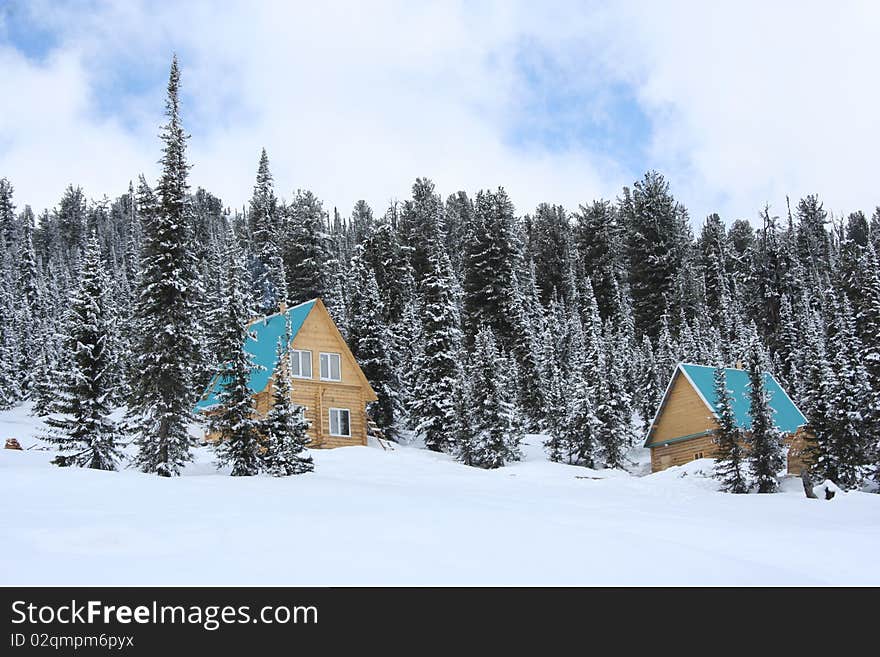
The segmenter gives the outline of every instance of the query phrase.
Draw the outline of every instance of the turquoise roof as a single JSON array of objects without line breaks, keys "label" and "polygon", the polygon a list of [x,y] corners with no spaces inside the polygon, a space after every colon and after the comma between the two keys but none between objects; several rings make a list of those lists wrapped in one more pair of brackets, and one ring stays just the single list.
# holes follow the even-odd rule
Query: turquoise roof
[{"label": "turquoise roof", "polygon": [[[290,308],[285,312],[268,316],[253,323],[249,327],[250,337],[245,341],[244,349],[252,355],[255,366],[251,373],[249,385],[254,393],[264,390],[275,368],[278,340],[284,335],[286,322],[285,315],[290,318],[291,332],[291,340],[295,337],[315,304],[315,299]],[[217,374],[195,407],[196,412],[203,411],[218,404],[217,396],[222,380]]]},{"label": "turquoise roof", "polygon": [[[774,421],[778,429],[786,433],[794,433],[800,427],[808,423],[806,419],[771,374],[763,373],[765,387],[768,392]],[[731,394],[733,409],[737,426],[745,430],[750,430],[752,420],[749,412],[750,400],[748,394],[748,371],[739,369],[725,368],[727,387]],[[713,412],[717,414],[717,399],[715,395],[713,377],[715,368],[708,366],[681,364],[679,367],[695,387],[704,400],[709,404]]]}]

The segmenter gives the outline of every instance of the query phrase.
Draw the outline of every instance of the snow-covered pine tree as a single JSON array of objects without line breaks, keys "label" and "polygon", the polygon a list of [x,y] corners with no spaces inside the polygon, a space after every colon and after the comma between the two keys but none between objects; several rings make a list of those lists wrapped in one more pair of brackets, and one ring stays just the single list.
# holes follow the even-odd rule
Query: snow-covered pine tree
[{"label": "snow-covered pine tree", "polygon": [[16,310],[16,301],[12,291],[13,287],[10,271],[8,252],[4,244],[0,240],[0,408],[5,409],[12,407],[21,400],[20,378],[18,369],[19,361],[19,337],[15,322]]},{"label": "snow-covered pine tree", "polygon": [[384,310],[373,271],[363,256],[362,247],[357,246],[352,261],[353,291],[350,304],[349,334],[347,340],[354,356],[377,395],[378,399],[369,410],[371,416],[387,438],[397,441],[398,437],[397,424],[401,409],[399,390],[400,384],[397,368],[394,361],[394,339],[383,318]]},{"label": "snow-covered pine tree", "polygon": [[770,214],[769,206],[765,206],[761,214],[763,228],[759,231],[751,261],[751,267],[748,279],[746,295],[743,299],[758,330],[759,335],[772,338],[778,335],[781,297],[787,290],[785,285],[786,269],[785,249],[777,222],[779,218]]},{"label": "snow-covered pine tree", "polygon": [[403,309],[401,319],[391,326],[400,382],[400,401],[403,411],[403,425],[410,428],[414,425],[410,411],[415,400],[416,382],[418,375],[418,364],[421,351],[423,322],[420,314],[421,308],[420,299],[412,298]]},{"label": "snow-covered pine tree", "polygon": [[645,334],[642,339],[640,354],[641,371],[638,380],[639,385],[636,390],[638,403],[638,410],[646,427],[653,419],[659,406],[665,388],[665,383],[661,381],[661,376],[656,364],[650,338]]},{"label": "snow-covered pine tree", "polygon": [[511,341],[511,354],[518,367],[519,377],[512,382],[516,393],[517,401],[531,430],[538,430],[545,419],[545,396],[547,384],[543,377],[542,364],[542,352],[540,338],[543,332],[543,311],[537,298],[530,299],[526,296],[530,290],[524,290],[516,280],[516,288],[512,294],[511,318],[514,329]]},{"label": "snow-covered pine tree", "polygon": [[450,428],[454,421],[453,396],[460,369],[462,336],[460,326],[460,319],[449,259],[437,242],[430,252],[428,269],[421,286],[423,299],[421,312],[422,322],[419,344],[414,358],[413,373],[414,387],[410,401],[410,420],[415,433],[423,439],[426,447],[434,452],[452,450]]},{"label": "snow-covered pine tree", "polygon": [[199,288],[193,259],[189,212],[187,206],[187,188],[186,136],[180,118],[179,94],[180,76],[176,55],[172,62],[167,91],[166,110],[168,121],[160,133],[163,143],[162,172],[158,187],[158,202],[151,217],[145,222],[140,281],[135,311],[137,337],[132,398],[129,404],[128,420],[137,437],[138,453],[135,464],[144,471],[164,476],[178,475],[183,465],[191,459],[192,440],[187,432],[194,403],[200,391],[194,387],[194,363],[199,355],[195,311]]},{"label": "snow-covered pine tree", "polygon": [[605,467],[622,469],[625,464],[625,455],[629,436],[621,422],[620,412],[617,408],[619,401],[612,392],[611,383],[608,377],[610,372],[607,362],[607,356],[603,355],[598,363],[600,374],[597,378],[593,391],[594,399],[594,411],[597,421],[595,439],[598,455],[604,463]]},{"label": "snow-covered pine tree", "polygon": [[349,271],[342,257],[345,250],[345,244],[342,234],[335,234],[328,242],[328,251],[325,263],[326,287],[322,300],[329,314],[336,324],[343,337],[347,338],[349,329],[348,325],[350,296]]},{"label": "snow-covered pine tree", "polygon": [[395,215],[395,207],[393,206],[373,225],[368,226],[363,243],[363,257],[370,265],[374,273],[383,303],[385,321],[392,329],[400,323],[405,309],[411,304],[415,285],[413,272],[392,220]]},{"label": "snow-covered pine tree", "polygon": [[257,474],[259,470],[261,447],[259,431],[259,422],[256,418],[253,394],[249,384],[251,375],[255,367],[252,356],[243,348],[250,335],[247,324],[250,317],[245,270],[240,253],[234,241],[230,240],[227,257],[225,300],[222,313],[218,319],[221,323],[221,340],[218,346],[218,355],[223,374],[220,379],[216,396],[219,406],[218,411],[210,416],[209,422],[210,430],[218,435],[214,445],[218,458],[218,466],[232,465],[231,476],[249,476]]},{"label": "snow-covered pine tree", "polygon": [[600,315],[604,320],[612,317],[619,311],[620,285],[625,275],[625,269],[623,265],[623,233],[618,210],[611,202],[604,200],[597,200],[587,206],[581,205],[575,215],[574,243],[580,260],[584,265],[595,295]]},{"label": "snow-covered pine tree", "polygon": [[633,421],[634,409],[628,376],[629,364],[632,351],[630,345],[622,331],[615,332],[610,322],[605,322],[605,337],[602,342],[605,355],[604,362],[605,379],[610,403],[610,414],[614,429],[613,433],[604,437],[604,450],[607,467],[623,468],[626,461],[626,454],[636,441],[636,428]]},{"label": "snow-covered pine tree", "polygon": [[436,193],[434,184],[429,178],[417,178],[412,187],[412,200],[404,202],[400,227],[404,242],[408,248],[410,261],[416,282],[421,283],[430,270],[430,256],[435,244],[443,245],[444,204],[440,195]]},{"label": "snow-covered pine tree", "polygon": [[474,398],[471,380],[466,368],[462,368],[456,384],[453,399],[453,420],[451,429],[455,458],[466,466],[478,466],[476,451],[478,447],[478,435],[475,429],[472,416],[474,407]]},{"label": "snow-covered pine tree", "polygon": [[818,455],[816,469],[823,478],[832,480],[842,488],[849,489],[857,487],[867,475],[871,460],[870,455],[873,441],[869,423],[864,419],[869,415],[874,397],[870,388],[866,370],[862,363],[864,351],[856,332],[851,308],[845,295],[841,293],[834,324],[834,334],[831,340],[833,378],[829,398],[830,422],[826,431],[816,435]]},{"label": "snow-covered pine tree", "polygon": [[626,232],[626,247],[629,260],[629,281],[635,327],[638,334],[646,333],[653,338],[657,337],[660,326],[656,320],[670,310],[668,303],[673,295],[676,273],[681,269],[690,238],[686,211],[673,197],[669,190],[669,185],[661,174],[651,170],[630,190],[625,187],[620,209]]},{"label": "snow-covered pine tree", "polygon": [[762,354],[756,340],[750,349],[747,366],[748,372],[748,393],[750,401],[750,410],[751,424],[749,440],[748,462],[751,474],[757,486],[757,493],[774,493],[778,487],[777,474],[784,465],[782,434],[775,426],[768,393],[764,379],[764,367],[765,358]]},{"label": "snow-covered pine tree", "polygon": [[[544,412],[545,416],[545,426],[548,439],[543,443],[551,461],[560,462],[569,455],[569,431],[571,424],[569,417],[569,391],[572,387],[567,384],[561,367],[556,356],[556,350],[551,332],[546,330],[543,345],[544,378],[547,382],[546,387]],[[576,400],[578,394],[575,394],[572,403]],[[579,388],[575,389],[575,393],[580,392]]]},{"label": "snow-covered pine tree", "polygon": [[285,238],[285,249],[283,255],[288,293],[293,303],[299,303],[314,298],[324,296],[330,283],[327,268],[327,262],[330,256],[326,221],[327,217],[320,200],[310,191],[298,190],[294,199],[290,205]]},{"label": "snow-covered pine tree", "polygon": [[718,321],[723,311],[721,300],[727,293],[728,289],[725,265],[728,259],[727,250],[727,237],[724,223],[716,212],[707,217],[702,229],[698,243],[700,265],[703,273],[706,304],[714,320]]},{"label": "snow-covered pine tree", "polygon": [[874,480],[880,485],[880,266],[873,243],[868,242],[860,260],[860,277],[859,303],[856,316],[856,325],[863,349],[862,361],[865,369],[871,391],[871,401],[867,408],[863,409],[865,422],[869,433],[874,436],[873,444],[869,446],[875,469]]},{"label": "snow-covered pine tree", "polygon": [[255,308],[258,314],[264,315],[276,312],[281,302],[286,302],[288,294],[283,262],[279,245],[279,230],[278,203],[274,193],[273,182],[266,149],[262,148],[256,181],[250,204],[248,219],[254,255],[250,267],[252,277]]},{"label": "snow-covered pine tree", "polygon": [[472,420],[475,433],[474,444],[470,451],[470,464],[480,468],[491,469],[501,467],[510,462],[519,460],[521,456],[520,447],[523,436],[516,426],[514,406],[507,400],[509,396],[504,383],[503,369],[500,365],[502,361],[490,328],[484,327],[477,332],[469,364],[469,376],[472,386],[474,406]]},{"label": "snow-covered pine tree", "polygon": [[447,197],[444,215],[444,231],[446,249],[450,256],[452,267],[457,276],[461,276],[462,268],[462,257],[464,242],[464,228],[472,219],[475,207],[465,191],[460,191]]},{"label": "snow-covered pine tree", "polygon": [[536,209],[534,215],[529,222],[529,250],[534,262],[536,284],[544,302],[549,301],[555,291],[568,300],[573,292],[572,288],[574,281],[570,274],[572,269],[571,236],[568,214],[562,206],[540,203]]},{"label": "snow-covered pine tree", "polygon": [[284,345],[290,345],[290,331],[289,324],[285,336],[280,339],[276,353],[276,369],[272,379],[272,404],[265,418],[261,421],[259,426],[263,441],[263,450],[260,460],[262,470],[273,476],[286,476],[303,474],[314,470],[313,458],[305,452],[310,439],[307,434],[309,424],[301,408],[292,403],[291,392],[291,383],[288,365],[288,352]]},{"label": "snow-covered pine tree", "polygon": [[58,363],[53,362],[49,354],[50,347],[44,344],[40,347],[36,362],[36,368],[30,396],[32,403],[31,414],[38,417],[44,417],[50,413],[51,404],[56,394],[56,371],[65,369]]},{"label": "snow-covered pine tree", "polygon": [[714,390],[716,402],[718,427],[714,439],[718,447],[715,463],[714,475],[724,491],[737,494],[748,493],[749,487],[746,472],[746,457],[743,445],[743,431],[737,426],[733,410],[731,394],[727,386],[726,373],[723,366],[716,366],[713,375]]},{"label": "snow-covered pine tree", "polygon": [[466,227],[466,241],[467,249],[463,259],[464,275],[463,285],[465,318],[470,338],[483,323],[490,326],[503,348],[509,349],[514,333],[512,308],[514,304],[513,298],[516,288],[516,272],[519,268],[520,252],[516,231],[513,205],[504,189],[500,188],[494,192],[478,192],[475,206],[475,215],[472,224]]},{"label": "snow-covered pine tree", "polygon": [[36,364],[35,359],[38,352],[37,339],[40,333],[39,328],[44,316],[41,289],[41,283],[33,240],[33,214],[28,206],[20,224],[20,238],[18,246],[15,296],[19,300],[15,317],[19,337],[20,355],[18,366],[20,384],[23,393],[28,396],[32,387]]},{"label": "snow-covered pine tree", "polygon": [[599,419],[596,414],[593,398],[595,392],[584,377],[578,377],[574,385],[563,393],[568,397],[568,414],[564,417],[562,448],[569,464],[579,464],[590,468],[595,467],[595,460],[598,449],[597,441],[600,433]]},{"label": "snow-covered pine tree", "polygon": [[110,402],[115,384],[112,371],[113,356],[109,348],[109,334],[112,329],[108,309],[108,278],[100,257],[98,242],[94,235],[88,240],[79,285],[69,301],[65,324],[64,346],[69,356],[68,366],[59,374],[47,374],[61,379],[46,410],[45,421],[49,428],[44,439],[58,446],[62,454],[52,462],[63,466],[72,465],[103,470],[115,470],[121,457],[119,449],[120,429],[111,417],[113,409]]},{"label": "snow-covered pine tree", "polygon": [[677,347],[673,341],[669,325],[668,316],[664,313],[660,319],[656,346],[654,350],[654,360],[657,370],[659,379],[664,387],[671,377],[681,359]]},{"label": "snow-covered pine tree", "polygon": [[2,239],[4,249],[11,250],[17,242],[18,229],[15,214],[15,206],[13,200],[14,188],[7,178],[0,178],[0,239]]}]

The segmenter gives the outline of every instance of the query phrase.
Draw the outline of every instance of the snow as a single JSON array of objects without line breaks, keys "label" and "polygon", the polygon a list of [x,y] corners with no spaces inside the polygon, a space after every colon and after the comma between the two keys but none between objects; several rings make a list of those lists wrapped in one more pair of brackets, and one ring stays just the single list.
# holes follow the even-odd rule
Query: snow
[{"label": "snow", "polygon": [[[167,584],[362,585],[688,585],[878,585],[876,554],[880,539],[880,494],[838,492],[832,504],[805,498],[799,478],[786,478],[778,495],[732,495],[720,493],[709,475],[713,462],[705,459],[647,476],[549,463],[543,454],[540,436],[526,436],[523,461],[491,472],[465,467],[445,456],[414,447],[358,447],[313,451],[316,472],[287,478],[226,476],[214,470],[212,452],[201,447],[181,478],[166,479],[133,471],[101,472],[48,465],[53,452],[34,449],[36,424],[22,407],[0,413],[0,438],[17,437],[26,451],[0,450],[0,585],[78,584],[83,585]],[[635,451],[635,472],[644,472],[645,454]]]}]

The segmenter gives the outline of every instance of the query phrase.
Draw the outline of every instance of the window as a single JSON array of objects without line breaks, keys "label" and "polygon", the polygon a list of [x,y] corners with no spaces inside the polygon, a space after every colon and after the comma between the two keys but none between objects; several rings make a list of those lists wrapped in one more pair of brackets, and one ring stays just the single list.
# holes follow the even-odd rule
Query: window
[{"label": "window", "polygon": [[334,353],[320,353],[320,377],[322,380],[335,381],[341,381],[340,354]]},{"label": "window", "polygon": [[305,350],[291,350],[291,376],[297,378],[312,378],[312,356],[311,351]]},{"label": "window", "polygon": [[349,409],[329,408],[330,434],[333,436],[351,437],[350,422],[350,413]]},{"label": "window", "polygon": [[702,451],[694,453],[694,460],[696,460],[704,458],[704,455]]}]

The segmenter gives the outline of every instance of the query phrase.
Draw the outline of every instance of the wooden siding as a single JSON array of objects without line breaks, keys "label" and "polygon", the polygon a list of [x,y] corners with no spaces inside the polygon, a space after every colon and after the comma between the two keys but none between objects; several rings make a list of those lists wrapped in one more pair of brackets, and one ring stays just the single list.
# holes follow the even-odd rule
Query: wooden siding
[{"label": "wooden siding", "polygon": [[[292,349],[312,350],[312,381],[318,382],[322,385],[333,386],[347,385],[363,388],[367,401],[376,401],[375,394],[370,387],[339,332],[320,300],[318,300],[314,308],[309,314],[292,342]],[[320,352],[340,354],[341,382],[320,381]],[[303,380],[294,378],[294,384]]]},{"label": "wooden siding", "polygon": [[[308,435],[311,439],[310,448],[329,448],[367,444],[367,422],[363,392],[359,386],[340,383],[329,384],[324,382],[293,378],[292,383],[292,399],[294,403],[305,407],[305,416],[309,423]],[[329,411],[330,407],[348,409],[350,413],[350,429],[351,437],[330,436]],[[256,410],[260,416],[265,416],[271,406],[272,386],[272,379],[266,389],[255,396]]]},{"label": "wooden siding", "polygon": [[[651,448],[651,464],[652,472],[662,471],[669,467],[683,465],[696,459],[697,454],[702,453],[702,458],[714,458],[717,454],[718,447],[714,440],[714,435],[701,436],[657,446]],[[787,474],[799,475],[807,461],[803,450],[805,444],[803,434],[801,430],[796,434],[789,434],[785,436],[784,443],[787,450]],[[741,444],[748,451],[748,442]]]},{"label": "wooden siding", "polygon": [[710,410],[691,385],[685,376],[677,371],[675,380],[664,405],[657,417],[651,437],[652,444],[700,433],[717,428],[717,424]]},{"label": "wooden siding", "polygon": [[787,459],[787,470],[789,474],[800,475],[804,469],[810,464],[811,459],[807,451],[807,441],[809,437],[805,428],[800,428],[797,433],[788,437],[787,442],[789,447]]},{"label": "wooden siding", "polygon": [[717,446],[714,442],[712,434],[693,438],[651,448],[651,458],[652,472],[658,472],[669,467],[682,465],[695,460],[695,454],[702,453],[703,458],[713,458],[717,450]]}]

